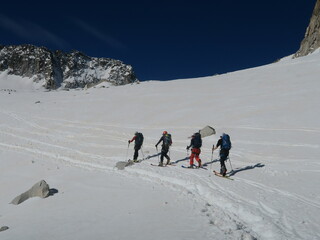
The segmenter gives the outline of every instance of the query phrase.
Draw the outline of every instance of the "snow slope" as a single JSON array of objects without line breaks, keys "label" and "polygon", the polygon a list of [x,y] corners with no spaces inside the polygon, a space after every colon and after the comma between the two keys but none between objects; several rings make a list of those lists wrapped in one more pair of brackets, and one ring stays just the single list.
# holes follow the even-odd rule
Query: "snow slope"
[{"label": "snow slope", "polygon": [[[320,53],[301,58],[287,59],[270,65],[206,78],[177,80],[168,82],[150,81],[139,84],[105,88],[92,88],[85,91],[81,90],[44,92],[30,89],[13,92],[0,91],[0,159],[1,169],[0,226],[9,226],[8,230],[0,233],[2,239],[194,239],[320,239],[320,161],[320,115],[318,110],[320,99]],[[179,166],[188,164],[186,147],[189,143],[189,135],[207,125],[215,127],[217,135],[204,138],[201,156],[203,162],[207,164],[207,169],[184,169]],[[232,181],[213,176],[212,169],[219,170],[218,151],[211,155],[211,148],[217,141],[222,131],[230,134],[233,144],[230,156],[233,170]],[[7,203],[43,178],[50,186],[59,192],[45,199],[33,198],[17,206]],[[120,171],[115,168],[117,162],[133,157],[133,145],[128,148],[127,141],[132,138],[135,131],[142,131],[145,137],[142,155],[150,158]],[[170,155],[176,166],[161,168],[149,165],[159,163],[155,145],[164,129],[172,134],[173,142]],[[227,161],[227,168],[231,171],[231,164]],[[0,90],[4,84],[1,77]]]}]

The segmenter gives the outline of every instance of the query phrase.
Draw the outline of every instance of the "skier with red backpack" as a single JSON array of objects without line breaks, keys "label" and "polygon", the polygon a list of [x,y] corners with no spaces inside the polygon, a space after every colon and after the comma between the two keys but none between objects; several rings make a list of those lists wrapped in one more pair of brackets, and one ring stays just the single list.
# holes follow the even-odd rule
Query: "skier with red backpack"
[{"label": "skier with red backpack", "polygon": [[135,133],[134,137],[130,140],[128,140],[128,144],[129,144],[134,141],[135,141],[134,150],[135,150],[134,154],[133,159],[134,162],[138,162],[137,157],[138,159],[138,152],[141,148],[143,144],[144,139],[143,134],[139,132],[135,132]]},{"label": "skier with red backpack", "polygon": [[167,160],[166,166],[170,164],[170,157],[168,155],[169,149],[172,144],[172,141],[171,134],[170,134],[166,131],[164,131],[162,136],[158,142],[155,146],[157,148],[158,144],[159,146],[160,142],[162,142],[162,146],[160,159],[159,166],[163,166],[163,162],[164,156]]},{"label": "skier with red backpack", "polygon": [[198,166],[199,168],[202,167],[201,160],[199,156],[201,152],[201,150],[202,142],[201,135],[198,131],[196,134],[195,132],[192,136],[190,144],[186,149],[189,150],[190,147],[192,147],[191,151],[190,160],[190,166],[187,168],[193,168],[194,166],[194,157],[198,163]]},{"label": "skier with red backpack", "polygon": [[219,159],[221,167],[220,169],[220,173],[222,176],[226,176],[227,170],[226,166],[225,165],[225,160],[226,162],[229,156],[229,152],[232,146],[231,143],[230,136],[227,134],[223,133],[217,143],[216,147],[215,148],[213,144],[212,151],[212,152],[218,148],[219,146],[220,148],[220,154],[219,152],[220,159]]}]

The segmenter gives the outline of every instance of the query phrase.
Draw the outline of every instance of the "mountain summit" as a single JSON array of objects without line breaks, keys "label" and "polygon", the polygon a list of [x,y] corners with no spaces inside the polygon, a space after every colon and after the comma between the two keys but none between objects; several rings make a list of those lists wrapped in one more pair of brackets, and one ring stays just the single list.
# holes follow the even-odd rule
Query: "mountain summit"
[{"label": "mountain summit", "polygon": [[7,71],[8,74],[32,78],[34,82],[41,83],[44,88],[49,89],[55,89],[60,87],[65,88],[73,88],[91,86],[104,81],[109,82],[115,85],[122,85],[131,83],[137,80],[132,67],[133,66],[127,65],[120,61],[108,58],[99,58],[89,57],[78,51],[73,51],[69,53],[65,53],[61,51],[52,51],[44,47],[37,47],[32,45],[2,46],[0,44],[0,72]]},{"label": "mountain summit", "polygon": [[298,51],[294,56],[295,57],[305,56],[313,52],[320,47],[320,0],[317,0],[315,7],[313,11],[311,19],[306,31],[305,36]]}]

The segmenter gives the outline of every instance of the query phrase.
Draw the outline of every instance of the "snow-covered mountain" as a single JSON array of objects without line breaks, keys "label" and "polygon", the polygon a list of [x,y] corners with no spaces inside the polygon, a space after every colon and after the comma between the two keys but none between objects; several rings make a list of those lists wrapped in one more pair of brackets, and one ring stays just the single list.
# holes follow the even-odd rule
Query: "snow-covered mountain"
[{"label": "snow-covered mountain", "polygon": [[[320,53],[316,52],[307,56],[293,59],[288,58],[276,63],[256,68],[210,77],[162,82],[152,81],[107,88],[90,88],[85,91],[11,91],[0,91],[0,164],[1,168],[0,225],[10,228],[0,233],[0,240],[25,239],[44,239],[85,240],[90,239],[173,240],[234,239],[249,240],[300,239],[313,240],[320,239],[320,176],[320,115],[319,111],[320,93]],[[218,134],[203,139],[201,158],[207,169],[185,169],[180,166],[189,164],[186,147],[189,143],[189,136],[206,125],[214,126]],[[218,152],[211,150],[222,132],[229,133],[233,144],[226,166],[233,181],[214,176],[213,170],[219,170]],[[18,205],[8,204],[17,196],[41,180],[45,180],[57,193],[44,199],[32,198]],[[158,163],[159,156],[155,145],[165,129],[172,134],[173,144],[170,151],[171,160],[177,165],[162,168],[149,165]],[[133,157],[133,146],[127,144],[136,130],[144,133],[145,141],[139,156],[149,158],[122,170],[115,169],[116,163]]]},{"label": "snow-covered mountain", "polygon": [[17,46],[0,46],[0,72],[5,73],[11,76],[16,76],[30,79],[38,85],[42,86],[48,89],[55,89],[60,87],[65,88],[73,88],[91,86],[103,82],[109,82],[115,85],[122,85],[131,83],[137,80],[133,71],[132,66],[124,64],[121,61],[107,58],[97,58],[89,57],[78,51],[74,51],[69,53],[65,53],[61,51],[52,51],[44,47],[38,47],[31,45],[19,45]]}]

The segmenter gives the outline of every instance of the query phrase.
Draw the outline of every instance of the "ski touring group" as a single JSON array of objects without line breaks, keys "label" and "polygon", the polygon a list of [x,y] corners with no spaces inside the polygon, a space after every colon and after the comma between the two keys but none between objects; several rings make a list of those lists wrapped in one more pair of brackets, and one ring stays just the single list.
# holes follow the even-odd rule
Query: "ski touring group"
[{"label": "ski touring group", "polygon": [[[220,172],[213,171],[218,176],[226,177],[227,169],[225,163],[229,159],[229,152],[232,146],[229,134],[223,133],[220,137],[216,144],[212,146],[212,155],[215,149],[220,148],[219,155],[220,168]],[[191,147],[191,153],[189,157],[189,166],[186,168],[202,168],[202,162],[200,156],[201,152],[202,142],[201,130],[198,132],[194,133],[191,138],[190,144],[186,148],[188,152]],[[172,143],[172,139],[171,135],[167,131],[163,131],[162,135],[159,140],[155,145],[159,156],[158,145],[161,144],[160,160],[158,166],[161,167],[171,165],[171,160],[168,154]],[[144,138],[143,134],[136,131],[132,139],[128,141],[128,149],[129,147],[130,143],[134,142],[134,149],[133,162],[138,162],[139,152],[143,144]],[[197,165],[193,164],[196,159]],[[164,165],[164,158],[166,159],[166,163]]]}]

